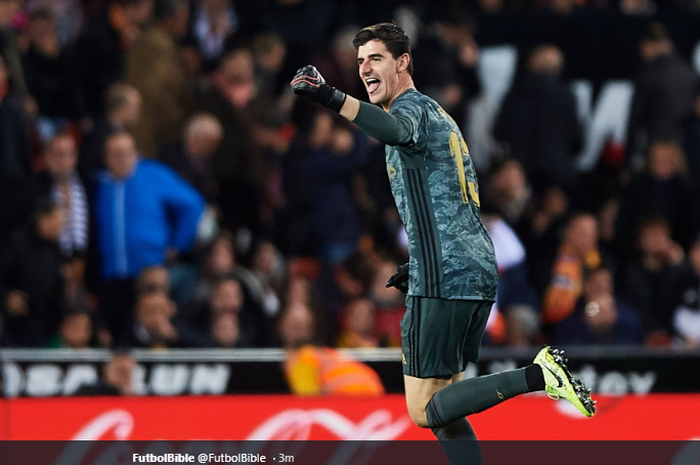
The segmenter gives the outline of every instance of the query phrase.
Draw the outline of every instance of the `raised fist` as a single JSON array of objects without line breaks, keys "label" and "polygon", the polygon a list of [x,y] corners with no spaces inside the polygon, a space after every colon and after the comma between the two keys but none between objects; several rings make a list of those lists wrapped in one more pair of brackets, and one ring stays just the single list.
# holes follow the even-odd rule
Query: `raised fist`
[{"label": "raised fist", "polygon": [[346,97],[345,93],[327,84],[325,80],[315,66],[311,65],[306,65],[298,70],[290,84],[295,94],[302,95],[335,111],[339,112],[345,101]]}]

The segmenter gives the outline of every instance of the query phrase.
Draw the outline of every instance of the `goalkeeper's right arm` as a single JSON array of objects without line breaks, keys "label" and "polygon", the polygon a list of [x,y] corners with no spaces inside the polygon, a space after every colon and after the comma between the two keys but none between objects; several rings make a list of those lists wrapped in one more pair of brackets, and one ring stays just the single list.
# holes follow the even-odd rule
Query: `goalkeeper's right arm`
[{"label": "goalkeeper's right arm", "polygon": [[344,117],[358,126],[363,132],[388,145],[402,145],[411,143],[412,125],[410,120],[392,115],[374,105],[359,100],[327,84],[320,72],[312,65],[306,65],[298,70],[290,85],[297,95],[302,95],[339,113]]}]

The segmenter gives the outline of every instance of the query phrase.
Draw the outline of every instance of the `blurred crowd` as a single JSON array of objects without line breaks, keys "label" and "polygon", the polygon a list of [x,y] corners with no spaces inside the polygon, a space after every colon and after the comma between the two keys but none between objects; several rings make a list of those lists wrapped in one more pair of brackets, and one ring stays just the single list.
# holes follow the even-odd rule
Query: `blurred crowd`
[{"label": "blurred crowd", "polygon": [[[688,43],[700,41],[700,2],[689,0],[560,0],[443,2],[379,0],[0,0],[0,345],[7,347],[217,348],[299,347],[305,344],[334,347],[400,347],[404,294],[384,283],[408,257],[406,239],[389,188],[382,146],[327,110],[295,98],[287,84],[296,67],[313,62],[330,84],[364,100],[351,38],[361,26],[392,19],[400,23],[414,40],[415,81],[418,89],[434,97],[468,133],[471,103],[484,92],[478,68],[481,46],[516,42],[520,52],[517,75],[490,125],[485,124],[478,171],[482,219],[492,234],[501,278],[485,341],[491,345],[596,344],[699,345],[700,333],[700,84],[690,60]],[[585,136],[569,79],[597,77],[634,78],[635,90],[629,115],[626,144],[606,143],[594,170],[582,173],[575,164]],[[607,48],[628,51],[605,72]],[[585,24],[605,24],[609,35]]]}]

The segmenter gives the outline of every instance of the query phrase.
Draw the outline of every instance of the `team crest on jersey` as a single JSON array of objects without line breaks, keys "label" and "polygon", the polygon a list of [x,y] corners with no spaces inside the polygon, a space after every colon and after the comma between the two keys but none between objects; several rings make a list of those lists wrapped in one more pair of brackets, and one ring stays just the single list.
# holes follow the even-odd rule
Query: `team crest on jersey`
[{"label": "team crest on jersey", "polygon": [[392,179],[396,176],[397,172],[396,168],[393,165],[389,164],[387,166],[387,170],[389,178]]}]

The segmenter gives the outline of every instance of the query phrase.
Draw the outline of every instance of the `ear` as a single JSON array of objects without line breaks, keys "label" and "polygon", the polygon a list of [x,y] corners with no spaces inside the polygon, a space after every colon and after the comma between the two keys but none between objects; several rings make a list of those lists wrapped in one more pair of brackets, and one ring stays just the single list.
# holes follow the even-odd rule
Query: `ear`
[{"label": "ear", "polygon": [[397,63],[397,72],[401,72],[405,71],[408,67],[410,63],[411,58],[408,53],[404,53],[398,58]]}]

